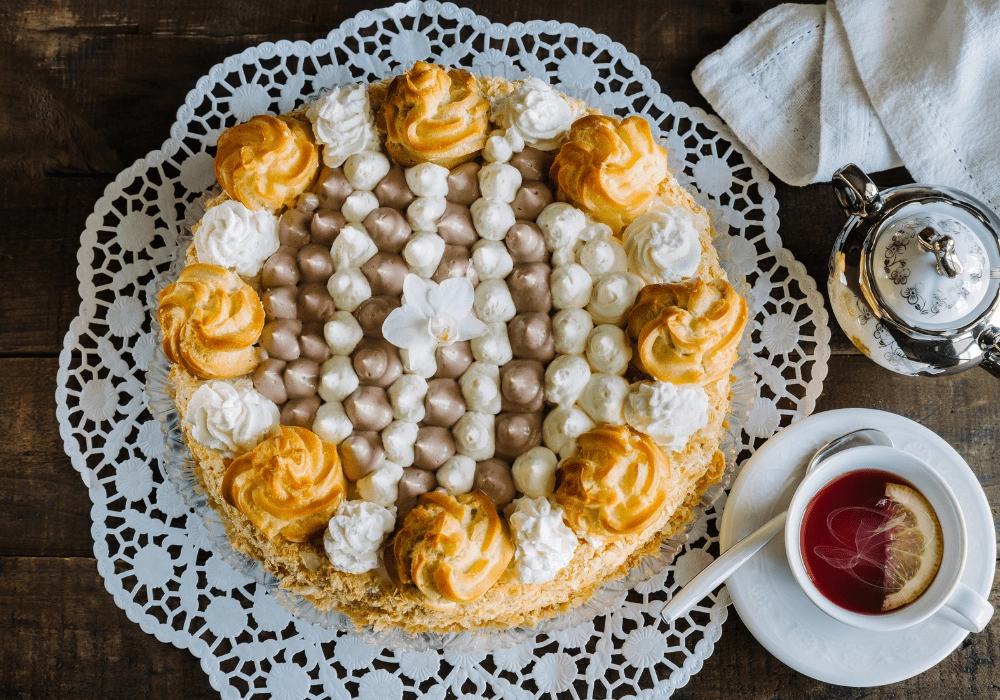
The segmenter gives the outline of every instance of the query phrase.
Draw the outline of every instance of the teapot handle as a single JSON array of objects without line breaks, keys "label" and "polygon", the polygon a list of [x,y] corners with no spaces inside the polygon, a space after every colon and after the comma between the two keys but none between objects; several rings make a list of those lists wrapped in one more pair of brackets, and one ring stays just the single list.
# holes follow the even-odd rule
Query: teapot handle
[{"label": "teapot handle", "polygon": [[855,164],[848,164],[835,172],[832,181],[838,200],[844,210],[850,215],[864,218],[881,210],[884,202],[878,188],[870,178]]}]

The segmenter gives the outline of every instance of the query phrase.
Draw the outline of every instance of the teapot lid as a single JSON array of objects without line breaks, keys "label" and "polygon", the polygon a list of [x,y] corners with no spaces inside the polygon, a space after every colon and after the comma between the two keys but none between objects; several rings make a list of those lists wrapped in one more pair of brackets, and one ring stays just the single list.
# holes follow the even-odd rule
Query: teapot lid
[{"label": "teapot lid", "polygon": [[981,235],[987,232],[965,212],[942,200],[905,205],[874,230],[866,265],[870,284],[881,305],[890,309],[898,320],[907,325],[927,330],[941,330],[960,327],[977,318],[989,308],[997,293],[996,280],[991,280],[991,268],[1000,268],[996,242],[990,244],[993,260]]},{"label": "teapot lid", "polygon": [[864,241],[860,258],[860,287],[876,315],[904,327],[941,335],[969,326],[992,310],[1000,293],[1000,219],[990,210],[967,194],[945,187],[906,185],[880,191],[857,166],[849,165],[835,173],[834,182],[838,197]]}]

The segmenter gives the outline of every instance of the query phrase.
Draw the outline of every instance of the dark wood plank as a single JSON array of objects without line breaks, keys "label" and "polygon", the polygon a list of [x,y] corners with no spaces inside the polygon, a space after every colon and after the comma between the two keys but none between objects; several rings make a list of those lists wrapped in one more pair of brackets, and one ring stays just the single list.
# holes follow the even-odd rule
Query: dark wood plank
[{"label": "dark wood plank", "polygon": [[0,698],[46,699],[92,698],[132,700],[140,697],[152,700],[218,698],[193,655],[146,634],[119,609],[105,589],[94,560],[77,558],[0,557],[0,623],[4,631],[0,638]]},{"label": "dark wood plank", "polygon": [[[937,666],[921,675],[899,683],[876,688],[851,688],[827,684],[802,676],[763,650],[731,607],[730,615],[724,626],[724,632],[712,655],[691,682],[672,696],[677,700],[829,700],[932,700],[965,700],[1000,697],[996,682],[995,657],[1000,638],[1000,621],[995,619],[983,633],[969,636],[959,648]],[[990,598],[994,606],[1000,605],[1000,590],[995,586]]]},{"label": "dark wood plank", "polygon": [[0,556],[62,556],[93,557],[93,542],[90,532],[90,501],[86,487],[63,450],[55,417],[56,359],[0,359],[0,383],[5,389],[0,395],[0,434],[5,435],[0,446]]}]

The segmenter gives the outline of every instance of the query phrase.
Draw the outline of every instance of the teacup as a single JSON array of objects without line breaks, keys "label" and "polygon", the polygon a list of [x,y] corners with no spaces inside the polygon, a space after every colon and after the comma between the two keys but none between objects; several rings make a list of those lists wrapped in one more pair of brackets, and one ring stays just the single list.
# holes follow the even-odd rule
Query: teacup
[{"label": "teacup", "polygon": [[[785,547],[790,568],[798,584],[814,604],[833,619],[858,628],[879,631],[899,630],[917,624],[936,614],[969,631],[980,632],[993,615],[993,607],[986,599],[961,581],[966,562],[968,534],[960,505],[951,489],[932,467],[913,455],[891,447],[865,446],[846,450],[825,460],[806,476],[795,492],[788,510],[785,531]],[[915,600],[897,610],[871,615],[850,611],[836,604],[821,593],[808,574],[802,553],[801,534],[807,507],[824,487],[839,477],[859,470],[879,470],[897,476],[923,494],[934,510],[940,523],[943,540],[942,559],[939,570],[927,589]]]}]

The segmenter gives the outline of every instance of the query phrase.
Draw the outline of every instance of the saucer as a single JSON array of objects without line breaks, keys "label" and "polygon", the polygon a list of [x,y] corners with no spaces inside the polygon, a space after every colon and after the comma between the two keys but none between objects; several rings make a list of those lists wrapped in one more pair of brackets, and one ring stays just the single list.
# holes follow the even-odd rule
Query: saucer
[{"label": "saucer", "polygon": [[[792,669],[821,681],[846,686],[865,687],[894,683],[922,673],[940,662],[961,644],[969,633],[936,615],[917,625],[896,632],[873,632],[852,627],[832,619],[813,604],[797,584],[787,564],[783,537],[777,536],[729,579],[726,584],[736,609],[749,630],[768,651]],[[786,509],[812,455],[824,444],[843,434],[861,428],[876,428],[888,434],[896,447],[929,463],[948,482],[962,506],[969,533],[968,556],[962,581],[984,596],[990,595],[996,562],[996,537],[991,510],[977,478],[961,456],[939,436],[915,422],[895,414],[867,409],[841,409],[814,415],[788,427],[767,441],[744,466],[730,493],[720,525],[720,548],[725,550]]]}]

